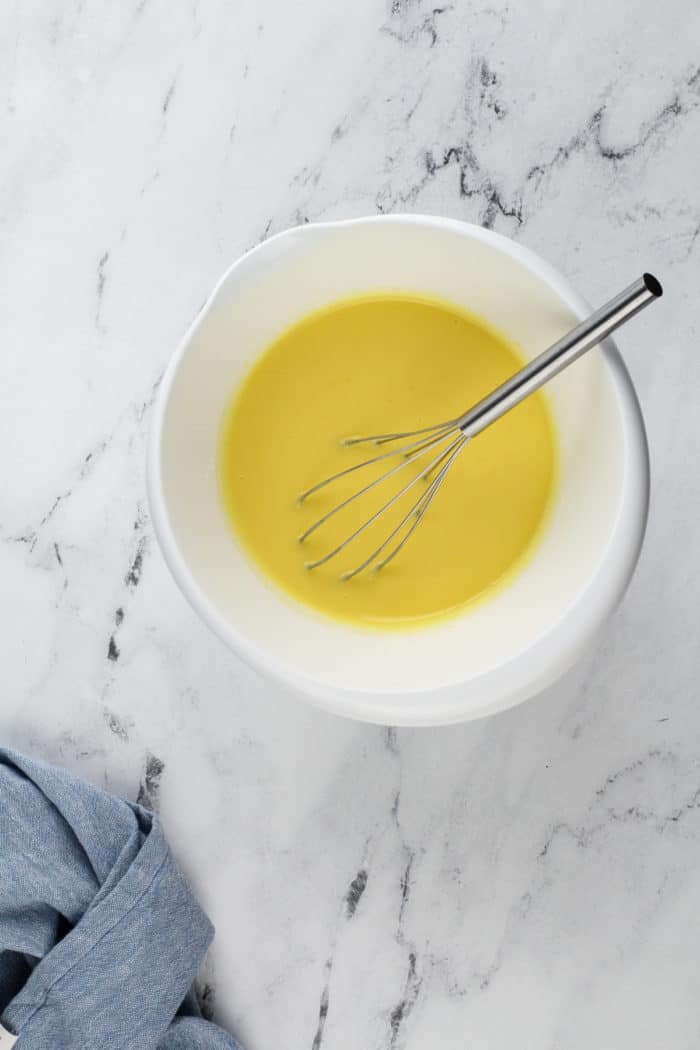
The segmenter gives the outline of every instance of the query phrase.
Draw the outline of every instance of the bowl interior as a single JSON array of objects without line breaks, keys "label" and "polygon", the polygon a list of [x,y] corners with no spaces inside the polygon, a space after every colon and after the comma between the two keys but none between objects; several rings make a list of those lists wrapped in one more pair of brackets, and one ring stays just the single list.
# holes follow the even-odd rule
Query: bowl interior
[{"label": "bowl interior", "polygon": [[[395,696],[396,722],[407,696],[459,685],[463,718],[477,712],[487,696],[489,673],[527,653],[574,609],[602,563],[618,520],[625,465],[624,420],[614,370],[604,352],[594,350],[549,384],[548,394],[556,423],[560,455],[560,476],[555,504],[534,555],[510,585],[452,619],[415,630],[378,633],[327,620],[284,596],[252,567],[226,520],[217,486],[216,457],[223,414],[250,366],[278,334],[304,314],[336,299],[370,291],[413,291],[448,299],[485,317],[515,342],[528,360],[567,331],[578,319],[553,285],[501,239],[455,222],[366,222],[304,227],[275,237],[241,259],[226,275],[177,355],[164,383],[156,468],[168,530],[166,554],[179,582],[213,627],[245,656],[317,696],[336,697],[383,694],[382,718],[389,721]],[[298,410],[312,412],[314,405],[300,405]]]}]

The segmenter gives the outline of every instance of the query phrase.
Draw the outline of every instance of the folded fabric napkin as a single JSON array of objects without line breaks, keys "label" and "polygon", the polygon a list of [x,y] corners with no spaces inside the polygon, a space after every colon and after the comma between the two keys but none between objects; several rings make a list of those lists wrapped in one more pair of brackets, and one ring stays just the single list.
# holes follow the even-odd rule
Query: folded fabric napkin
[{"label": "folded fabric napkin", "polygon": [[214,931],[172,858],[157,816],[139,806],[117,799],[59,769],[0,748],[0,1049],[32,1050],[241,1050],[231,1036],[201,1017],[190,988]]}]

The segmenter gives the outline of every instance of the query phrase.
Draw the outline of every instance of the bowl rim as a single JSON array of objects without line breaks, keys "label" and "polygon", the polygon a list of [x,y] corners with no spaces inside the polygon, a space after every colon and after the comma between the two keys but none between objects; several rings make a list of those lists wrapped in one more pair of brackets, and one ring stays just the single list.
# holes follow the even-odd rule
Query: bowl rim
[{"label": "bowl rim", "polygon": [[[166,367],[156,393],[148,444],[146,477],[149,506],[155,535],[166,563],[178,587],[209,628],[248,665],[290,688],[308,702],[340,716],[382,725],[419,726],[460,723],[504,710],[540,692],[568,669],[585,650],[624,595],[639,556],[645,532],[649,500],[649,462],[647,440],[640,407],[629,373],[613,340],[608,337],[601,346],[620,412],[624,444],[622,490],[616,522],[597,569],[582,592],[563,609],[557,621],[530,646],[479,677],[431,689],[378,691],[339,688],[319,680],[286,664],[253,642],[222,617],[193,576],[178,546],[167,509],[161,469],[162,435],[170,394],[186,350],[234,271],[255,255],[284,238],[361,225],[423,226],[452,232],[487,243],[511,257],[547,284],[576,316],[583,319],[592,309],[560,272],[535,252],[501,234],[458,219],[419,214],[392,213],[305,224],[287,228],[245,251],[225,270],[179,342]],[[473,684],[483,684],[483,702],[474,703]],[[399,708],[395,701],[400,697],[412,702]]]}]

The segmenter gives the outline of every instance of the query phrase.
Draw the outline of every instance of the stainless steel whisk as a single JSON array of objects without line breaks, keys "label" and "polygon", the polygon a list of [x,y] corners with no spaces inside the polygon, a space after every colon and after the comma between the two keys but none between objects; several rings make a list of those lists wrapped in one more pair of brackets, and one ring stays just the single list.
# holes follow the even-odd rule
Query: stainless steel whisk
[{"label": "stainless steel whisk", "polygon": [[417,474],[337,546],[319,559],[305,563],[308,569],[318,568],[340,553],[422,480],[432,479],[397,525],[361,564],[341,576],[346,581],[372,566],[377,572],[396,557],[420,524],[442,485],[453,463],[469,441],[542,386],[662,294],[661,284],[653,275],[646,273],[459,417],[417,430],[348,438],[341,442],[346,446],[368,443],[379,446],[399,441],[403,444],[345,469],[317,483],[299,496],[298,503],[302,503],[318,490],[351,473],[398,456],[401,461],[344,500],[313,523],[298,539],[302,543],[326,522],[350,504],[407,467],[421,461],[421,468]]}]

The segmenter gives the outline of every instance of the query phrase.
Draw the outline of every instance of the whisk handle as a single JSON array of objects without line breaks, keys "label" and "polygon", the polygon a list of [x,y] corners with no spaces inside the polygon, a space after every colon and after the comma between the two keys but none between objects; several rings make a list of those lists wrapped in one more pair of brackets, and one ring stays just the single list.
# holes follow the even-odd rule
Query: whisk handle
[{"label": "whisk handle", "polygon": [[530,362],[460,417],[455,424],[467,437],[475,436],[575,361],[650,303],[662,295],[662,287],[659,281],[648,272],[593,313],[571,331]]}]

